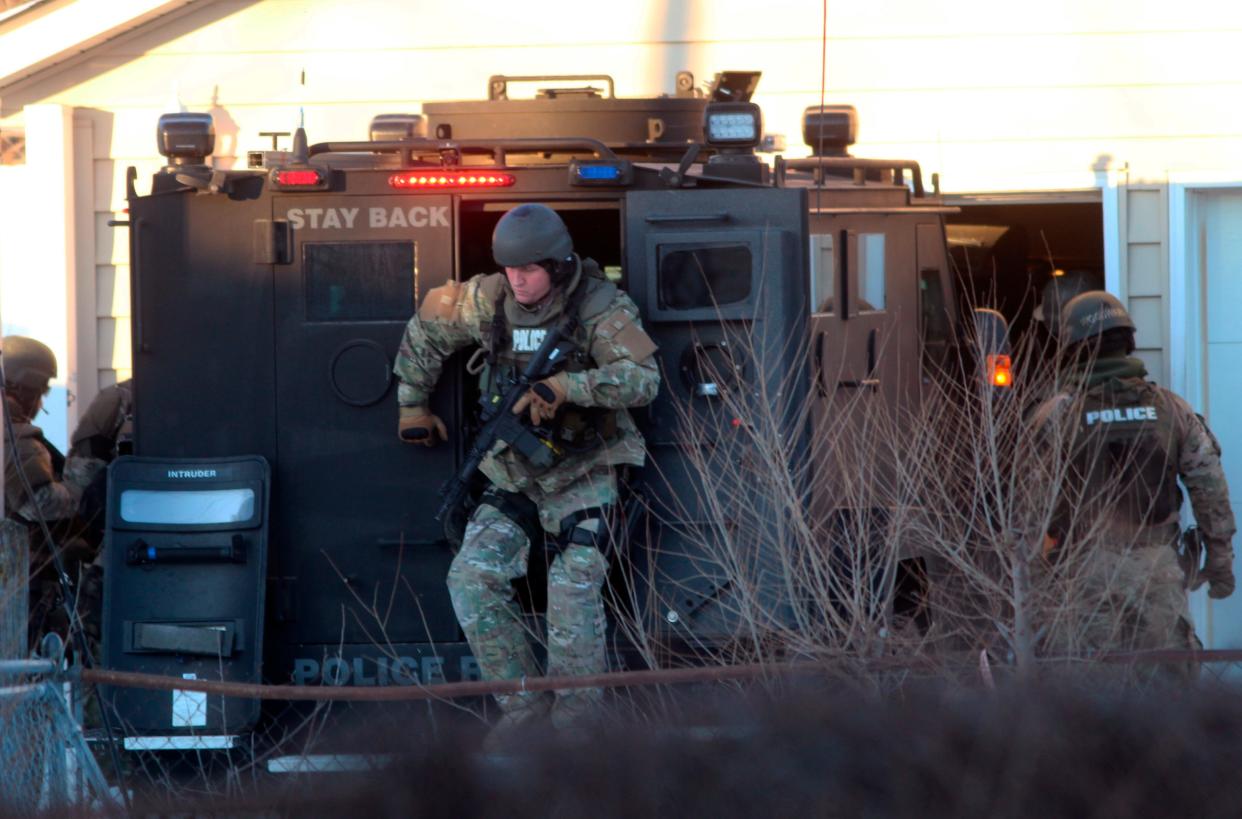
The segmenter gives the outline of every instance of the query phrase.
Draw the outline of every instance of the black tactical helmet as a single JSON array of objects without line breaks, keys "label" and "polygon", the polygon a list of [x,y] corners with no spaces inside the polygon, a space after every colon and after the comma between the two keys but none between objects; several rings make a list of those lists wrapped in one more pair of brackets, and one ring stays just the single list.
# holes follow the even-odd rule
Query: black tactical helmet
[{"label": "black tactical helmet", "polygon": [[492,245],[494,261],[502,267],[517,267],[550,259],[561,263],[573,254],[572,240],[564,223],[556,212],[543,204],[523,204],[510,210],[499,220],[493,234]]},{"label": "black tactical helmet", "polygon": [[1059,323],[1061,310],[1073,297],[1085,292],[1102,289],[1103,282],[1101,277],[1097,274],[1082,270],[1072,270],[1062,273],[1054,272],[1044,287],[1040,304],[1035,308],[1032,317],[1036,321],[1043,322],[1049,334],[1055,338],[1059,335]]},{"label": "black tactical helmet", "polygon": [[24,387],[34,391],[43,391],[58,373],[56,357],[52,350],[40,341],[27,337],[14,335],[3,338],[2,343],[3,362],[6,384]]},{"label": "black tactical helmet", "polygon": [[1120,329],[1135,330],[1135,326],[1130,316],[1118,298],[1104,290],[1092,290],[1078,295],[1068,301],[1062,309],[1060,338],[1063,346],[1068,347],[1111,330]]}]

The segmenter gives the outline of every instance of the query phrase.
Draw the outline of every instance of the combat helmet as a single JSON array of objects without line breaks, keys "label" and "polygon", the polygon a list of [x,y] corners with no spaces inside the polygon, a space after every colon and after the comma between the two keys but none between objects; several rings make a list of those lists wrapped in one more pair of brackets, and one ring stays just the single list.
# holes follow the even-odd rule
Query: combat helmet
[{"label": "combat helmet", "polygon": [[492,245],[493,258],[501,267],[516,267],[546,260],[565,261],[573,254],[573,243],[565,224],[557,213],[544,204],[522,204],[505,213],[498,222],[493,234]]},{"label": "combat helmet", "polygon": [[1068,301],[1062,308],[1060,338],[1063,347],[1068,347],[1111,330],[1122,329],[1135,330],[1135,325],[1125,308],[1117,297],[1103,290],[1092,290],[1078,295]]},{"label": "combat helmet", "polygon": [[6,384],[25,388],[32,391],[41,392],[47,388],[49,382],[58,375],[57,361],[54,353],[48,346],[33,338],[15,335],[4,337],[2,341],[3,362]]}]

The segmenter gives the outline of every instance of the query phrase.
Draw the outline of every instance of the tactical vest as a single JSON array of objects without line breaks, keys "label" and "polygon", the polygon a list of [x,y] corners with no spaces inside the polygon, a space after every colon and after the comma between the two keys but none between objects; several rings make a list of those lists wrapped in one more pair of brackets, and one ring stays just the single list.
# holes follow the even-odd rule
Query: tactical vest
[{"label": "tactical vest", "polygon": [[[605,311],[617,294],[616,286],[605,279],[590,259],[582,261],[571,283],[572,290],[562,310],[538,325],[526,324],[520,306],[510,299],[503,273],[489,279],[480,288],[480,296],[493,304],[491,320],[480,320],[479,328],[487,361],[480,374],[481,401],[487,404],[501,398],[539,347],[551,327],[566,320],[566,312],[575,316],[572,336],[575,348],[562,369],[569,373],[579,373],[597,366],[589,354],[590,337],[587,321]],[[566,404],[553,421],[539,432],[567,454],[591,451],[615,437],[617,425],[615,410]]]},{"label": "tactical vest", "polygon": [[1177,482],[1178,456],[1173,408],[1155,385],[1138,378],[1113,378],[1086,391],[1079,402],[1073,465],[1080,480],[1083,502],[1093,506],[1109,505],[1112,513],[1137,526],[1164,522],[1181,508],[1182,497]]},{"label": "tactical vest", "polygon": [[18,463],[31,489],[36,490],[45,485],[60,479],[65,461],[64,456],[44,438],[41,430],[23,418],[17,404],[10,399],[8,406],[13,425],[16,447],[11,450],[7,439],[4,455],[5,467],[5,494],[6,512],[11,517],[16,517],[16,510],[24,505],[29,499],[17,470]]}]

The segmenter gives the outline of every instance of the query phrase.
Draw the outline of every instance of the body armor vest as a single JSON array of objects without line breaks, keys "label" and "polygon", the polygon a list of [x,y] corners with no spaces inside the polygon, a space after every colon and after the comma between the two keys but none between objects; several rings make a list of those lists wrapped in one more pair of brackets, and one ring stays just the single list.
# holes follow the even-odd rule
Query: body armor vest
[{"label": "body armor vest", "polygon": [[1180,509],[1182,497],[1177,482],[1178,456],[1172,407],[1155,385],[1137,378],[1113,378],[1086,391],[1079,404],[1073,461],[1074,471],[1083,482],[1081,498],[1086,505],[1105,511],[1135,525],[1149,525],[1165,522]]},{"label": "body armor vest", "polygon": [[[510,313],[522,309],[510,301],[500,275],[493,293],[483,293],[494,301],[491,320],[480,322],[480,333],[486,353],[486,365],[481,373],[481,401],[486,404],[500,399],[513,383],[530,358],[539,348],[551,326],[567,319],[557,312],[540,326],[525,326],[509,320]],[[616,288],[601,276],[594,262],[585,259],[581,264],[573,289],[565,304],[565,311],[576,316],[573,331],[574,350],[561,370],[570,373],[582,372],[596,366],[589,354],[590,339],[586,321],[606,309],[615,296]],[[550,425],[540,428],[539,433],[567,454],[589,452],[616,436],[616,412],[608,409],[567,404],[558,413]]]}]

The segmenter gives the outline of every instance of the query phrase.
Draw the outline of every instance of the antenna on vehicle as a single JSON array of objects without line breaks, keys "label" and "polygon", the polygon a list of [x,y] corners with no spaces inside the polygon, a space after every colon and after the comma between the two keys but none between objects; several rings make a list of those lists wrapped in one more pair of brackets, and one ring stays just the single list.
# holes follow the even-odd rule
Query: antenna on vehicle
[{"label": "antenna on vehicle", "polygon": [[299,124],[293,136],[292,155],[293,162],[296,164],[307,164],[309,160],[309,154],[308,141],[304,125],[305,121],[304,112],[304,108],[299,108],[300,113]]}]

